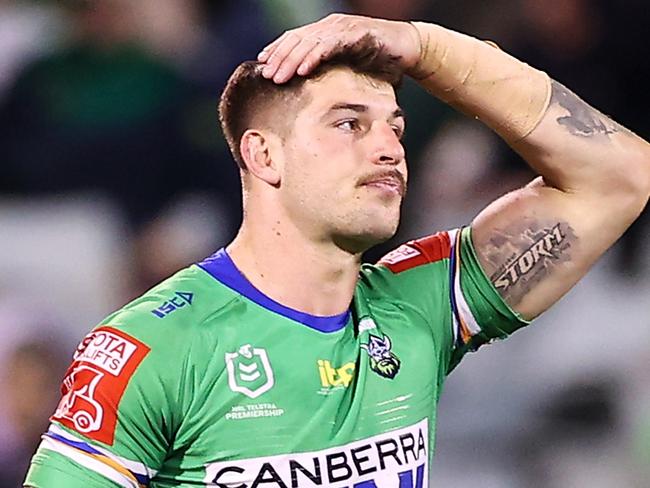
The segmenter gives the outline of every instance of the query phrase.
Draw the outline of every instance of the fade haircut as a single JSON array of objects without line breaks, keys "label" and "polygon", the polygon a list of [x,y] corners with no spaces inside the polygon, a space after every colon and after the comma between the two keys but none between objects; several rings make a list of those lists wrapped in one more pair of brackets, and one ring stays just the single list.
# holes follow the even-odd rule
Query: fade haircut
[{"label": "fade haircut", "polygon": [[346,67],[356,73],[391,84],[396,90],[400,86],[404,72],[399,64],[400,58],[387,53],[382,43],[369,33],[352,45],[339,45],[306,76],[295,75],[286,83],[279,85],[261,75],[264,64],[254,61],[246,61],[239,65],[228,80],[219,102],[219,118],[222,130],[234,158],[241,169],[245,170],[246,166],[240,151],[240,142],[245,131],[254,127],[275,129],[283,136],[282,130],[290,125],[293,120],[288,120],[289,114],[295,113],[295,109],[306,104],[300,97],[306,80],[320,78],[333,68]]}]

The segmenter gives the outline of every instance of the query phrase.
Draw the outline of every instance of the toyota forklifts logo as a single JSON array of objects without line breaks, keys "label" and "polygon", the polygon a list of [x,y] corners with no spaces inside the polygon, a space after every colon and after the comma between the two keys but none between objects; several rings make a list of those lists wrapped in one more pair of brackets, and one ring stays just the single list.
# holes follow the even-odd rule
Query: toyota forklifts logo
[{"label": "toyota forklifts logo", "polygon": [[74,355],[74,360],[67,372],[61,388],[62,397],[57,409],[51,418],[65,426],[83,434],[88,438],[113,445],[119,405],[127,386],[139,365],[150,351],[149,347],[137,339],[116,328],[105,325],[95,329],[83,339]]},{"label": "toyota forklifts logo", "polygon": [[237,352],[225,354],[225,359],[228,375],[229,388],[234,392],[241,393],[253,399],[258,397],[272,388],[274,384],[274,378],[271,366],[266,350],[262,348],[257,348],[247,344],[240,347]]},{"label": "toyota forklifts logo", "polygon": [[104,415],[104,410],[100,402],[95,399],[95,389],[105,374],[96,369],[82,365],[72,371],[64,380],[64,387],[66,391],[61,400],[54,415],[56,417],[72,421],[76,430],[82,433],[94,432],[100,429]]}]

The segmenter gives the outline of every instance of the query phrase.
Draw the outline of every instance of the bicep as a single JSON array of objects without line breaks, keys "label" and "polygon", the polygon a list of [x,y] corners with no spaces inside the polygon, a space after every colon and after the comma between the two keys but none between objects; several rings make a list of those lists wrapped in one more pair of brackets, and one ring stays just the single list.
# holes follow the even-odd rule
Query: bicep
[{"label": "bicep", "polygon": [[595,262],[623,233],[629,222],[617,218],[617,206],[625,204],[607,196],[566,192],[545,184],[541,177],[525,187],[505,195],[490,205],[477,216],[472,224],[472,235],[479,262],[499,293],[512,308],[526,318],[535,318],[563,296],[589,269]]}]

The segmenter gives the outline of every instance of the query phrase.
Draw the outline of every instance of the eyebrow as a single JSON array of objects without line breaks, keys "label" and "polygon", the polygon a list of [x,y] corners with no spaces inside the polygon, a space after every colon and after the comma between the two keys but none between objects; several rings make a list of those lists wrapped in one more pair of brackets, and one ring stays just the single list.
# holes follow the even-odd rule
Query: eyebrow
[{"label": "eyebrow", "polygon": [[[334,111],[345,110],[350,110],[359,113],[366,113],[369,109],[368,105],[360,104],[340,102],[333,105],[328,109],[325,115],[327,115]],[[405,118],[404,111],[399,107],[391,113],[391,118]]]}]

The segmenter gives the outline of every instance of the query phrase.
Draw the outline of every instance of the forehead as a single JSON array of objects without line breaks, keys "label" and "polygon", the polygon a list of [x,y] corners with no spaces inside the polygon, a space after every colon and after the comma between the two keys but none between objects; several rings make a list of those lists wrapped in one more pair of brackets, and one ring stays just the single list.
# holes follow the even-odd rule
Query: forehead
[{"label": "forehead", "polygon": [[363,74],[358,74],[347,68],[334,68],[319,78],[305,81],[304,92],[309,102],[303,111],[313,114],[326,111],[336,103],[344,102],[367,105],[371,109],[382,110],[393,112],[398,108],[395,91],[390,83],[375,79]]}]

